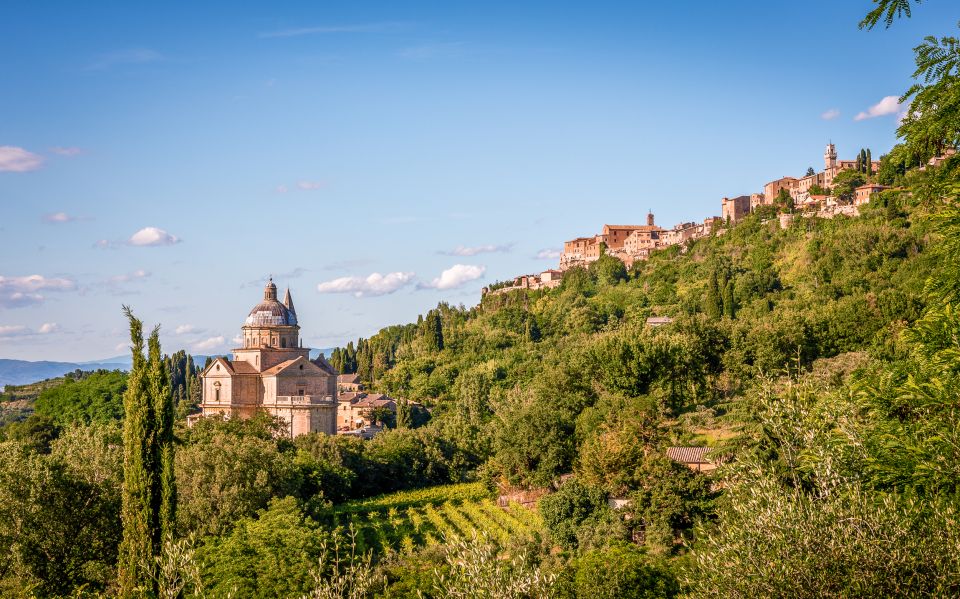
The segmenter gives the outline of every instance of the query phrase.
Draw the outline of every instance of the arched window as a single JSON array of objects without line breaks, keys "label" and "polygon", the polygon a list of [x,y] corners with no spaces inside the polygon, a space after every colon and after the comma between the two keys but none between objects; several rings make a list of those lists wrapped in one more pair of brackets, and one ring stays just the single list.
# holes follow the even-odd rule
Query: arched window
[{"label": "arched window", "polygon": [[214,396],[215,402],[219,403],[220,401],[220,397],[221,383],[218,381],[214,383]]}]

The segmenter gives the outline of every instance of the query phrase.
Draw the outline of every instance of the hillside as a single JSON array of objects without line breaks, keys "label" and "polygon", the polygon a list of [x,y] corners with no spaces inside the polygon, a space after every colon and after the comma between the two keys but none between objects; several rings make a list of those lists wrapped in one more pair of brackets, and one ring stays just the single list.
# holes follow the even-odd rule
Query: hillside
[{"label": "hillside", "polygon": [[[924,313],[924,284],[935,264],[926,251],[929,244],[928,208],[909,192],[889,191],[879,195],[855,218],[840,216],[830,220],[798,216],[786,230],[771,213],[755,214],[718,235],[656,253],[627,272],[616,259],[604,257],[587,269],[570,269],[557,290],[521,291],[485,297],[479,306],[469,309],[440,305],[418,323],[391,327],[333,356],[333,365],[358,372],[377,389],[434,406],[438,425],[458,427],[495,467],[491,471],[512,483],[543,485],[574,468],[585,443],[597,432],[598,420],[641,404],[651,407],[668,438],[677,443],[723,435],[724,424],[714,418],[766,380],[810,371],[816,362],[859,351],[877,359],[889,354],[891,338]],[[672,324],[654,329],[645,325],[648,316],[671,316]],[[702,420],[719,428],[712,432]]]}]

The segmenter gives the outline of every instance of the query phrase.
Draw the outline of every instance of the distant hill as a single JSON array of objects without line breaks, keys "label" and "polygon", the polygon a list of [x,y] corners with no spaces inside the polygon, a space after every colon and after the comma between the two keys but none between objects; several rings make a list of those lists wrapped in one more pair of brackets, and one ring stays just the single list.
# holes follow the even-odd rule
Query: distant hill
[{"label": "distant hill", "polygon": [[[79,362],[32,361],[9,359],[0,359],[0,389],[6,385],[22,385],[57,377],[78,369],[87,371],[100,369],[113,370],[128,370],[131,365],[131,358],[129,354],[91,361]],[[322,352],[328,359],[333,348],[312,349],[309,356],[314,359]],[[207,359],[207,355],[193,355],[194,363],[201,367]]]},{"label": "distant hill", "polygon": [[129,366],[129,360],[125,362],[90,362],[84,363],[41,361],[31,361],[8,359],[0,359],[0,387],[7,385],[22,385],[60,376],[78,369],[83,370],[95,370],[99,369],[114,370],[127,370]]}]

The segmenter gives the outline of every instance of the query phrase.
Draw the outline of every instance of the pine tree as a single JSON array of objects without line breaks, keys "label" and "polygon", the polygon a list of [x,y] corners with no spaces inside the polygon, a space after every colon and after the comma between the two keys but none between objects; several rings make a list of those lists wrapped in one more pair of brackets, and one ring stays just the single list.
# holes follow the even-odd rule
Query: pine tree
[{"label": "pine tree", "polygon": [[134,317],[130,308],[124,305],[124,312],[129,322],[132,346],[132,364],[124,397],[124,416],[123,434],[124,456],[121,519],[123,530],[123,537],[119,549],[118,565],[120,596],[131,597],[144,594],[144,582],[152,580],[151,568],[154,556],[153,541],[153,494],[151,474],[155,467],[153,460],[153,445],[154,421],[148,367],[143,354],[143,323]]}]

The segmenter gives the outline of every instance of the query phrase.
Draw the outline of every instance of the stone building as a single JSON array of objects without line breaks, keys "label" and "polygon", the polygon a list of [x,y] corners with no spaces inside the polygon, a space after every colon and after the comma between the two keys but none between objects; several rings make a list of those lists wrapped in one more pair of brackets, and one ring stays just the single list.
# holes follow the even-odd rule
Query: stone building
[{"label": "stone building", "polygon": [[854,205],[859,206],[869,202],[872,195],[891,188],[890,187],[878,184],[867,184],[857,187],[855,190],[854,201]]},{"label": "stone building", "polygon": [[322,356],[309,360],[310,349],[302,346],[297,316],[289,289],[281,303],[277,298],[277,289],[271,279],[265,288],[263,300],[252,308],[242,327],[242,346],[233,350],[233,359],[217,357],[201,373],[202,387],[201,416],[219,415],[229,418],[248,418],[261,411],[280,418],[288,427],[288,434],[292,437],[311,432],[336,433],[337,373]]},{"label": "stone building", "polygon": [[384,409],[396,415],[397,410],[397,400],[384,394],[360,391],[342,393],[338,398],[337,431],[341,433],[375,425],[372,417],[376,409]]},{"label": "stone building", "polygon": [[722,200],[722,209],[721,218],[727,222],[734,223],[748,215],[751,209],[751,196],[745,195],[732,198],[724,197]]},{"label": "stone building", "polygon": [[772,181],[764,185],[764,205],[772,205],[782,189],[786,189],[789,193],[796,187],[798,179],[792,177],[782,177],[782,178]]}]

